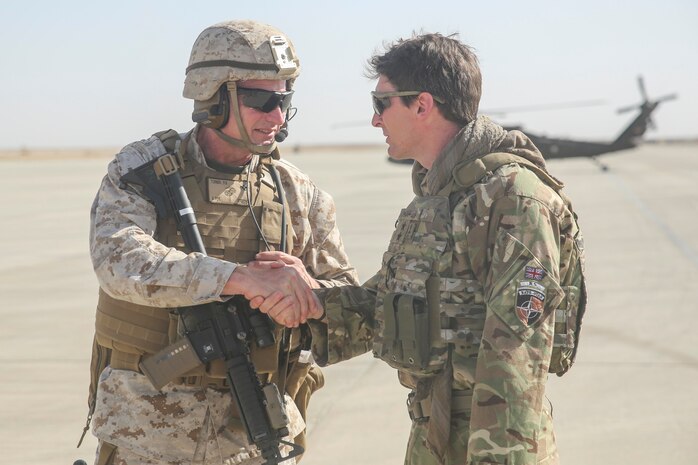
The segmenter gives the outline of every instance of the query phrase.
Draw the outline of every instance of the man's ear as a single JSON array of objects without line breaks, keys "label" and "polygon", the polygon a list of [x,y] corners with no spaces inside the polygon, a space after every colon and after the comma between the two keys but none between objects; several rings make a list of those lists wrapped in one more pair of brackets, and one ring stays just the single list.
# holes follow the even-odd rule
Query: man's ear
[{"label": "man's ear", "polygon": [[427,114],[436,109],[436,103],[431,94],[427,92],[423,92],[418,95],[416,101],[417,105],[417,114]]}]

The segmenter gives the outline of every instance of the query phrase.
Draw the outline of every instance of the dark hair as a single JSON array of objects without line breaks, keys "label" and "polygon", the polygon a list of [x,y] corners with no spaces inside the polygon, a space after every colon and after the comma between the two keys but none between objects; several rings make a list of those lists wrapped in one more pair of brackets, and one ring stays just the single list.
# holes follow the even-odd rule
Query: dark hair
[{"label": "dark hair", "polygon": [[[370,79],[376,79],[383,75],[400,91],[425,91],[446,102],[437,105],[445,118],[462,126],[466,125],[476,118],[481,94],[481,75],[477,57],[472,49],[458,40],[456,33],[445,37],[437,32],[418,35],[414,34],[410,39],[401,39],[387,46],[385,53],[374,55],[368,60],[366,74]],[[404,103],[409,106],[416,96],[402,97]]]}]

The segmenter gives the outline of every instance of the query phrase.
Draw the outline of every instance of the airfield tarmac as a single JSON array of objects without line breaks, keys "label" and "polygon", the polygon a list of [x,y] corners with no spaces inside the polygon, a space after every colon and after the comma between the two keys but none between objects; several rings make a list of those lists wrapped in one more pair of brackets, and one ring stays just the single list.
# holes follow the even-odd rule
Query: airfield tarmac
[{"label": "airfield tarmac", "polygon": [[[550,377],[547,395],[554,407],[555,428],[562,461],[564,465],[617,464],[698,463],[698,449],[693,442],[698,432],[698,217],[698,145],[646,145],[638,149],[601,157],[610,170],[604,171],[587,159],[549,161],[550,171],[565,182],[585,235],[590,296],[576,367],[562,378]],[[74,449],[86,419],[89,360],[97,290],[88,255],[88,210],[109,159],[104,156],[64,154],[60,157],[4,156],[0,152],[0,240],[3,250],[0,262],[0,372],[0,462],[13,465],[70,464],[80,457],[92,464],[95,439],[88,433],[81,449]],[[309,449],[302,463],[306,465],[334,464],[401,465],[410,424],[405,407],[406,390],[399,385],[394,370],[366,355],[325,370],[326,386],[311,401],[309,415]],[[408,167],[388,163],[382,150],[289,153],[286,158],[308,172],[319,186],[333,194],[346,249],[363,282],[377,270],[398,213],[412,198]]]}]

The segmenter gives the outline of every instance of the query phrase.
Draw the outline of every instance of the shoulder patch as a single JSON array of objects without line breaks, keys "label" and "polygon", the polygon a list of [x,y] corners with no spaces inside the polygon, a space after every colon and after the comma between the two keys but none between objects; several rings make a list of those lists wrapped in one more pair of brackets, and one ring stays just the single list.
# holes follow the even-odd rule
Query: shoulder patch
[{"label": "shoulder patch", "polygon": [[540,283],[536,281],[522,281],[518,282],[516,293],[516,313],[520,320],[527,326],[533,325],[541,316],[543,312],[546,295],[546,288]]}]

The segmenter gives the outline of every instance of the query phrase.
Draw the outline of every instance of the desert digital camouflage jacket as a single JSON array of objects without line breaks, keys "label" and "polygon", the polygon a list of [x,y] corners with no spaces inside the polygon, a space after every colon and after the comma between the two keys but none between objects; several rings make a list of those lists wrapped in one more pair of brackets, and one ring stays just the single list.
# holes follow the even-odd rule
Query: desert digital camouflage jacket
[{"label": "desert digital camouflage jacket", "polygon": [[[508,131],[482,117],[462,130],[440,155],[429,171],[416,163],[413,169],[414,201],[400,214],[380,271],[361,287],[349,286],[321,291],[329,323],[327,334],[318,326],[313,341],[316,358],[321,365],[335,363],[369,350],[399,370],[401,383],[417,391],[440,373],[452,372],[452,390],[472,392],[471,412],[454,414],[446,463],[491,464],[545,464],[555,454],[551,420],[542,406],[552,349],[555,311],[564,294],[559,284],[561,267],[559,246],[561,234],[581,239],[575,217],[555,190],[541,181],[534,171],[518,163],[507,163],[466,188],[459,187],[453,175],[463,166],[493,152],[505,152],[523,158],[547,174],[544,160],[533,144],[519,131]],[[425,352],[420,347],[420,337],[429,341]],[[466,431],[452,431],[465,424]],[[401,308],[409,308],[407,319]],[[418,398],[430,394],[417,392]]]},{"label": "desert digital camouflage jacket", "polygon": [[[122,188],[120,179],[129,169],[133,169],[166,152],[157,136],[125,146],[109,165],[91,210],[90,248],[92,261],[100,286],[113,297],[138,304],[156,307],[171,307],[188,306],[218,300],[224,286],[235,267],[233,263],[196,253],[189,254],[163,245],[154,239],[157,222],[155,207],[149,200],[131,190]],[[304,173],[287,161],[280,160],[275,163],[285,190],[293,231],[293,249],[289,252],[302,260],[311,275],[326,287],[356,283],[358,278],[355,271],[349,264],[336,223],[336,212],[334,202],[330,195],[318,188]],[[201,163],[205,163],[203,152],[196,142],[197,128],[189,139],[188,153]]]},{"label": "desert digital camouflage jacket", "polygon": [[[110,164],[92,207],[90,243],[93,263],[101,288],[114,298],[145,306],[161,308],[167,313],[171,307],[187,306],[219,300],[222,289],[236,265],[228,261],[198,253],[186,253],[157,241],[169,222],[158,220],[154,205],[134,189],[121,185],[120,178],[127,172],[165,153],[165,148],[156,136],[126,146]],[[96,398],[92,430],[97,437],[131,453],[164,460],[168,463],[188,463],[205,455],[205,464],[223,463],[227,457],[237,463],[261,463],[261,458],[253,456],[255,449],[249,447],[246,433],[231,420],[235,415],[229,392],[169,383],[158,392],[142,374],[133,371],[106,368],[95,383]],[[286,196],[292,230],[292,254],[302,260],[311,275],[326,287],[359,283],[354,269],[349,265],[335,221],[334,201],[293,165],[282,160],[275,162]],[[286,412],[291,421],[289,438],[298,441],[305,426],[303,418],[310,394],[322,385],[321,374],[297,364],[289,370],[286,386],[291,395],[287,395]],[[204,156],[196,141],[196,128],[187,147],[187,157],[205,166]],[[266,350],[263,356],[277,362],[277,355]],[[116,339],[126,351],[129,343]],[[254,158],[252,169],[260,162]],[[211,371],[218,360],[210,363]]]}]

